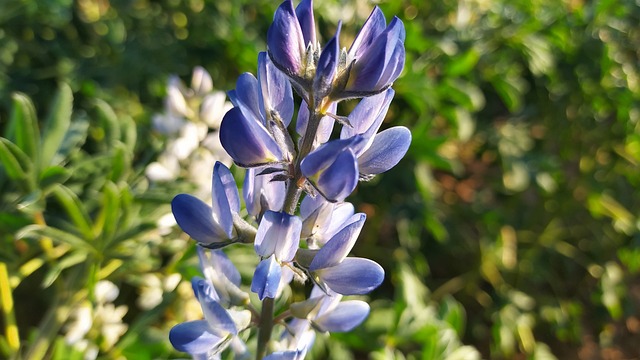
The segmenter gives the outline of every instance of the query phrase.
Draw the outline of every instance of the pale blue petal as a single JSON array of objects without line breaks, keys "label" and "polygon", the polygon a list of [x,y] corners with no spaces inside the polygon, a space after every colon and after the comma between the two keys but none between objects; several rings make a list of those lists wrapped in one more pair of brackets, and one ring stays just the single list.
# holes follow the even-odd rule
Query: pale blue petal
[{"label": "pale blue petal", "polygon": [[208,323],[204,320],[196,320],[175,325],[169,332],[169,339],[174,348],[179,351],[194,354],[199,354],[206,353],[222,340],[222,338],[213,334],[210,329]]},{"label": "pale blue petal", "polygon": [[[217,175],[224,191],[229,207],[232,212],[238,213],[240,210],[240,201],[235,179],[229,169],[222,162],[216,161],[214,168],[214,177]],[[218,189],[215,185],[211,189]]]},{"label": "pale blue petal", "polygon": [[258,78],[261,89],[261,113],[265,116],[269,113],[274,110],[278,113],[286,128],[291,121],[294,111],[294,105],[292,88],[288,79],[281,71],[276,68],[265,52],[260,52],[258,59]]},{"label": "pale blue petal", "polygon": [[209,250],[211,255],[210,261],[218,274],[222,274],[228,278],[230,282],[239,287],[241,280],[241,276],[238,270],[233,263],[222,250]]},{"label": "pale blue petal", "polygon": [[288,262],[292,260],[298,247],[302,223],[299,217],[282,212],[267,211],[264,215],[259,225],[254,244],[256,252],[261,256],[266,257],[275,254],[277,260],[283,262]]},{"label": "pale blue petal", "polygon": [[252,281],[251,287],[251,291],[257,294],[260,300],[263,300],[265,297],[272,298],[276,297],[280,281],[282,269],[280,264],[276,260],[273,255],[268,258],[261,261],[256,268]]},{"label": "pale blue petal", "polygon": [[238,334],[235,323],[225,308],[216,301],[209,298],[204,298],[200,300],[199,298],[204,315],[204,316],[209,325],[210,330],[212,333],[221,337],[227,337],[229,334],[234,335]]},{"label": "pale blue petal", "polygon": [[350,219],[350,223],[343,228],[332,237],[317,253],[309,266],[309,270],[313,271],[334,266],[340,263],[349,253],[355,244],[355,243],[366,220],[366,215],[363,213],[357,213]]},{"label": "pale blue petal", "polygon": [[275,352],[271,354],[270,354],[263,358],[265,360],[297,360],[298,355],[298,351],[278,351],[280,352]]},{"label": "pale blue petal", "polygon": [[370,308],[367,302],[356,300],[342,302],[329,312],[315,319],[314,324],[324,331],[333,332],[347,332],[352,330],[363,322],[369,314]]},{"label": "pale blue petal", "polygon": [[215,289],[207,280],[198,276],[194,276],[191,280],[192,288],[196,297],[199,302],[203,302],[206,299],[210,299],[216,301],[220,301],[220,298]]},{"label": "pale blue petal", "polygon": [[239,200],[234,178],[224,164],[217,162],[214,167],[212,179],[212,212],[217,222],[224,231],[228,238],[232,238],[234,228],[232,211],[239,212]]},{"label": "pale blue petal", "polygon": [[341,131],[340,138],[344,139],[352,137],[359,134],[368,139],[372,139],[377,132],[385,118],[390,105],[395,93],[393,89],[390,88],[379,94],[372,96],[363,98],[348,116],[349,122],[354,127],[343,126]]},{"label": "pale blue petal", "polygon": [[358,166],[360,173],[372,175],[382,173],[394,167],[405,155],[411,143],[411,133],[406,127],[394,127],[383,131],[376,135],[372,144],[358,159]]},{"label": "pale blue petal", "polygon": [[250,73],[243,73],[238,77],[235,90],[229,93],[229,97],[233,105],[241,109],[243,114],[253,120],[263,122],[263,116],[260,110],[260,92],[258,81],[254,75]]},{"label": "pale blue petal", "polygon": [[326,268],[315,272],[326,285],[338,294],[347,295],[360,295],[368,293],[379,286],[384,279],[384,271],[382,267],[372,260],[361,258],[346,258],[338,265],[330,268]]},{"label": "pale blue petal", "polygon": [[195,197],[187,194],[179,194],[171,201],[172,212],[178,224],[182,230],[199,243],[208,244],[228,240],[227,234],[214,220],[212,208],[202,201]]}]

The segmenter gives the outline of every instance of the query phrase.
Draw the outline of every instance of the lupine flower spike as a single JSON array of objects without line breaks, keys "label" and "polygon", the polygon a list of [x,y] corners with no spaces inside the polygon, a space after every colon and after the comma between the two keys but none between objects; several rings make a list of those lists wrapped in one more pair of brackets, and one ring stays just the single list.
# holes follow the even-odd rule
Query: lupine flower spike
[{"label": "lupine flower spike", "polygon": [[[257,76],[247,73],[241,75],[229,97],[234,106],[224,116],[219,131],[221,144],[236,165],[246,169],[242,192],[246,210],[242,209],[234,175],[222,162],[214,165],[210,204],[187,194],[177,195],[172,202],[173,215],[184,232],[196,241],[203,277],[194,277],[192,284],[195,296],[201,305],[204,319],[177,324],[170,332],[169,339],[176,349],[190,354],[197,359],[217,359],[231,351],[239,360],[250,356],[259,359],[303,359],[312,347],[317,333],[349,331],[364,322],[369,313],[369,305],[363,300],[343,300],[344,296],[367,294],[381,285],[385,278],[384,269],[373,260],[349,256],[365,223],[366,215],[355,211],[354,206],[345,201],[362,181],[389,170],[399,162],[409,148],[412,134],[405,127],[392,127],[380,132],[394,96],[391,86],[401,73],[404,62],[404,26],[396,17],[388,25],[380,9],[375,7],[348,51],[340,49],[340,23],[334,36],[321,47],[316,31],[312,0],[303,0],[296,8],[291,0],[286,0],[277,9],[267,35],[267,51],[258,55]],[[239,273],[222,249],[238,243],[252,244],[257,266],[252,273],[250,285],[243,283]],[[315,286],[306,300],[290,304],[282,297],[292,280],[313,282]],[[350,114],[337,114],[337,102],[351,98],[361,98]],[[209,88],[207,77],[194,79],[196,91]],[[301,95],[294,126],[291,122],[296,112],[293,91]],[[277,299],[280,315],[273,316]],[[255,342],[256,349],[247,348]]]}]

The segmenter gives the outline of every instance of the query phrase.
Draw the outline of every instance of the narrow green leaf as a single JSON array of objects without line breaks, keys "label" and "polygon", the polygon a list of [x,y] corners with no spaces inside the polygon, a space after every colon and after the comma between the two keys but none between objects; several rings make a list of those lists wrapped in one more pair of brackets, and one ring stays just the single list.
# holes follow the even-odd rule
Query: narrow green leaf
[{"label": "narrow green leaf", "polygon": [[134,121],[131,117],[128,116],[121,119],[120,123],[122,127],[121,126],[122,133],[122,137],[121,139],[125,146],[128,153],[133,154],[135,150],[135,147],[137,139],[137,132],[136,125]]},{"label": "narrow green leaf", "polygon": [[61,184],[69,178],[71,174],[67,169],[61,166],[52,166],[44,168],[40,176],[39,188],[44,190],[51,186],[58,184]]},{"label": "narrow green leaf", "polygon": [[64,270],[80,263],[85,262],[89,254],[85,251],[75,251],[56,262],[51,268],[45,275],[42,284],[43,288],[47,288],[51,286],[56,280],[62,272]]},{"label": "narrow green leaf", "polygon": [[99,235],[103,249],[107,247],[113,240],[115,234],[119,226],[120,208],[120,192],[116,184],[107,180],[103,189],[102,207],[94,228],[95,232]]},{"label": "narrow green leaf", "polygon": [[97,253],[96,249],[87,241],[71,233],[52,227],[40,225],[30,225],[21,229],[16,235],[17,239],[28,238],[32,238],[37,239],[45,237],[50,238],[56,242],[65,243],[71,246],[75,249],[81,249],[91,253]]},{"label": "narrow green leaf", "polygon": [[67,84],[61,83],[57,93],[53,100],[47,117],[44,126],[42,140],[42,155],[41,164],[43,168],[51,164],[54,157],[61,145],[70,126],[73,103],[73,95],[71,89]]},{"label": "narrow green leaf", "polygon": [[75,194],[66,187],[62,185],[58,185],[53,189],[52,193],[64,208],[71,220],[78,229],[79,233],[87,240],[90,240],[94,238],[94,234],[92,230],[91,219],[83,205]]},{"label": "narrow green leaf", "polygon": [[39,164],[40,151],[41,151],[39,142],[40,136],[35,108],[31,101],[26,95],[19,93],[12,94],[13,104],[10,121],[14,124],[15,134],[15,143],[32,161],[34,165]]},{"label": "narrow green leaf", "polygon": [[111,107],[105,102],[98,99],[96,102],[96,107],[101,123],[102,128],[104,131],[105,140],[107,147],[111,148],[118,142],[120,141],[121,135],[120,123],[115,113]]},{"label": "narrow green leaf", "polygon": [[111,172],[109,177],[112,181],[116,182],[122,179],[127,174],[130,167],[130,160],[131,158],[125,149],[125,145],[121,143],[117,143],[114,149],[114,152],[112,162]]},{"label": "narrow green leaf", "polygon": [[5,138],[0,138],[0,163],[2,163],[5,172],[9,178],[15,181],[19,188],[28,192],[35,188],[35,183],[33,180],[33,164],[31,160],[17,145]]},{"label": "narrow green leaf", "polygon": [[60,163],[70,154],[74,151],[78,151],[79,149],[85,142],[87,137],[89,126],[89,121],[85,118],[80,118],[76,117],[65,134],[64,138],[55,157],[52,159],[52,163]]}]

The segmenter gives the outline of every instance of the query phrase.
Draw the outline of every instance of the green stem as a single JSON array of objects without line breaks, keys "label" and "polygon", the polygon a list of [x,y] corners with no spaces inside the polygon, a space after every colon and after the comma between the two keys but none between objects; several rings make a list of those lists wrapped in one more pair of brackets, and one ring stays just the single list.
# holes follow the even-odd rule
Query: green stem
[{"label": "green stem", "polygon": [[259,323],[258,346],[257,345],[256,359],[259,360],[263,359],[267,354],[267,349],[271,336],[274,322],[273,321],[274,299],[268,297],[263,300],[261,314]]}]

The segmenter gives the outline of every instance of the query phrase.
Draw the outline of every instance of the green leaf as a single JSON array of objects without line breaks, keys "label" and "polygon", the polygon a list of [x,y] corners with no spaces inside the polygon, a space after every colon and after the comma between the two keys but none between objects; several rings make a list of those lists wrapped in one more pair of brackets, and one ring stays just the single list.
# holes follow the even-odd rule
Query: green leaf
[{"label": "green leaf", "polygon": [[49,112],[44,125],[42,140],[42,155],[41,164],[43,168],[51,164],[54,156],[61,146],[68,130],[70,126],[73,103],[73,95],[71,89],[67,84],[61,83],[58,91],[52,102]]},{"label": "green leaf", "polygon": [[43,288],[47,288],[51,286],[59,276],[62,272],[64,270],[78,264],[85,262],[88,256],[88,253],[84,251],[76,251],[69,254],[58,261],[53,265],[45,275],[42,284]]},{"label": "green leaf", "polygon": [[125,145],[121,143],[117,143],[115,147],[112,162],[111,172],[109,177],[112,181],[116,182],[122,179],[126,176],[129,171],[131,167],[131,156],[125,147]]},{"label": "green leaf", "polygon": [[491,83],[510,112],[514,113],[520,110],[523,106],[524,95],[527,85],[522,79],[511,76],[504,77],[500,76],[495,76],[491,81]]},{"label": "green leaf", "polygon": [[40,178],[40,189],[44,190],[48,188],[57,184],[61,184],[65,182],[72,174],[65,168],[61,166],[51,166],[42,171]]},{"label": "green leaf", "polygon": [[104,131],[105,141],[108,148],[112,148],[114,146],[119,142],[121,138],[121,134],[120,123],[115,113],[111,107],[105,102],[98,99],[96,102],[96,107],[101,124],[101,126]]},{"label": "green leaf", "polygon": [[116,184],[107,180],[102,190],[103,194],[102,203],[102,208],[94,227],[95,233],[99,235],[102,241],[102,249],[107,248],[112,242],[119,226],[119,219],[121,211],[120,206],[120,192]]},{"label": "green leaf", "polygon": [[58,185],[52,190],[53,194],[63,207],[73,223],[77,227],[80,234],[87,240],[93,239],[94,235],[91,224],[91,220],[82,203],[72,191],[63,185]]},{"label": "green leaf", "polygon": [[21,229],[16,235],[17,239],[26,238],[32,238],[39,239],[45,237],[61,243],[65,243],[71,246],[75,249],[79,250],[81,249],[91,253],[97,253],[96,249],[86,240],[66,231],[47,226],[39,225],[30,225]]},{"label": "green leaf", "polygon": [[52,159],[52,163],[57,163],[61,162],[70,154],[74,151],[77,151],[83,145],[86,140],[89,127],[89,121],[86,119],[76,117],[65,134],[64,138],[54,159]]},{"label": "green leaf", "polygon": [[34,165],[39,163],[40,151],[41,151],[39,142],[40,136],[35,108],[32,102],[26,95],[19,93],[12,94],[13,104],[11,118],[15,132],[15,143],[32,161]]},{"label": "green leaf", "polygon": [[477,50],[472,48],[467,51],[463,54],[452,59],[450,63],[446,66],[445,70],[445,74],[452,76],[458,76],[466,74],[470,72],[474,67],[477,63],[480,58],[480,54]]},{"label": "green leaf", "polygon": [[35,187],[35,182],[33,179],[33,164],[31,160],[17,145],[5,138],[0,138],[0,160],[8,177],[16,182],[19,188],[27,192],[32,191]]}]

